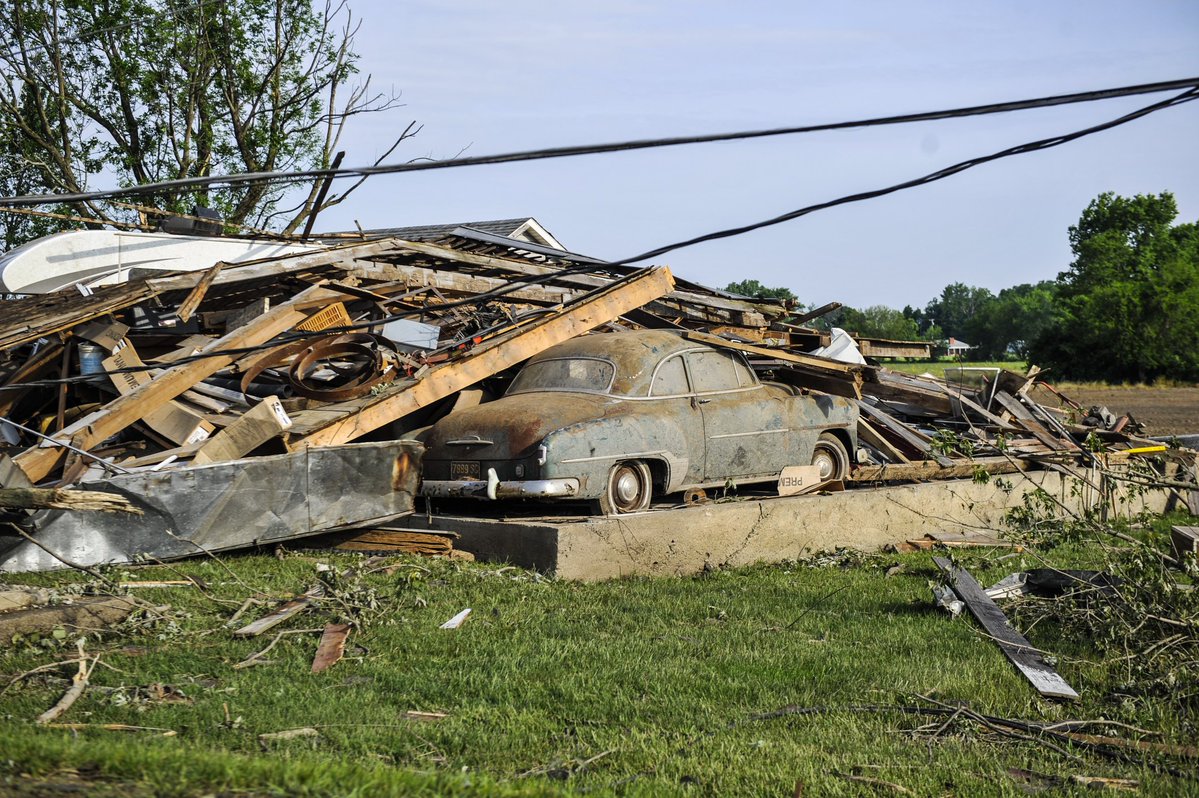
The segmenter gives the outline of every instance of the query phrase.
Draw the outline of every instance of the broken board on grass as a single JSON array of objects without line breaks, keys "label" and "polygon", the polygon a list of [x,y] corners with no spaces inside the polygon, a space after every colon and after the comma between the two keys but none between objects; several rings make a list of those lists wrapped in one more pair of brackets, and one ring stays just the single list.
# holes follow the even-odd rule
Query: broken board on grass
[{"label": "broken board on grass", "polygon": [[934,563],[949,576],[953,590],[984,629],[999,646],[1003,652],[1042,696],[1066,699],[1077,699],[1078,695],[1045,660],[1041,652],[1032,645],[1030,641],[1012,627],[1003,612],[971,574],[961,567],[953,565],[947,558],[934,557]]},{"label": "broken board on grass", "polygon": [[423,447],[414,441],[391,441],[308,448],[291,454],[256,457],[200,466],[122,474],[81,487],[125,497],[141,511],[141,515],[54,510],[37,511],[23,523],[26,531],[40,546],[18,535],[0,532],[0,573],[61,569],[68,562],[88,566],[151,559],[175,559],[218,551],[277,543],[363,524],[388,522],[412,512]]}]

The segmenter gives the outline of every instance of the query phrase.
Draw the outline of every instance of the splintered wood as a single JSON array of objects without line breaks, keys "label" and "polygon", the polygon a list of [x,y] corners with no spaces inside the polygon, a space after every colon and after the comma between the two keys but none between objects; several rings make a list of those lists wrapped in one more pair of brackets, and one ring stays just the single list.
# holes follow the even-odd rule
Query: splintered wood
[{"label": "splintered wood", "polygon": [[[0,487],[24,488],[103,479],[115,472],[179,469],[399,435],[426,425],[445,408],[479,402],[488,388],[504,386],[520,363],[558,343],[588,332],[645,327],[675,330],[692,341],[739,352],[763,379],[789,384],[797,391],[847,396],[861,407],[851,483],[979,478],[1092,456],[1078,444],[1089,435],[1100,437],[1107,452],[1150,451],[1127,416],[1111,429],[1085,426],[1028,398],[1035,377],[994,370],[977,385],[908,376],[874,365],[842,362],[812,352],[830,343],[829,333],[802,325],[839,306],[835,302],[809,313],[781,302],[738,297],[674,278],[668,269],[616,266],[561,250],[456,228],[431,241],[387,237],[332,244],[322,249],[249,262],[205,264],[201,270],[99,287],[7,300],[0,325],[0,415],[6,455],[0,454]],[[862,352],[927,355],[928,343],[855,339]]]}]

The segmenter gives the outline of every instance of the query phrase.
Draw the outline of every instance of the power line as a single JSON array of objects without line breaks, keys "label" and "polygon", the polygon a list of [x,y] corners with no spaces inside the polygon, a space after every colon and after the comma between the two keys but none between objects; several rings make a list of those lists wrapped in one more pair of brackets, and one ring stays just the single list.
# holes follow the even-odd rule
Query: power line
[{"label": "power line", "polygon": [[281,172],[261,172],[171,180],[112,190],[51,195],[29,195],[0,199],[0,206],[22,206],[113,199],[137,195],[219,185],[230,187],[257,183],[289,181],[318,178],[363,177],[377,175],[530,161],[705,143],[739,140],[939,120],[1011,112],[1199,87],[1199,77],[999,103],[842,122],[703,135],[634,140],[613,143],[569,146],[491,155],[354,168],[305,170]]},{"label": "power line", "polygon": [[851,195],[805,207],[766,220],[702,235],[653,249],[631,257],[611,262],[611,266],[629,264],[657,257],[668,252],[706,242],[735,236],[796,219],[819,210],[873,198],[938,181],[983,164],[1006,157],[1048,149],[1134,121],[1156,111],[1199,99],[1199,88],[1191,88],[1186,92],[1093,127],[1016,146],[958,163],[917,178],[883,188]]},{"label": "power line", "polygon": [[[873,198],[938,181],[986,163],[1015,155],[1044,150],[1128,123],[1157,111],[1199,99],[1199,86],[1175,96],[1089,128],[1011,147],[994,153],[967,160],[917,178],[883,188],[851,195],[799,209],[759,222],[706,234],[657,248],[625,259],[597,264],[576,265],[551,274],[524,275],[511,279],[506,285],[478,295],[438,305],[406,311],[333,329],[315,332],[294,332],[278,337],[272,342],[251,347],[219,350],[200,353],[173,361],[173,365],[216,356],[241,355],[271,348],[281,343],[330,333],[373,327],[390,320],[422,315],[431,311],[476,304],[498,298],[528,283],[621,266],[656,257],[671,251],[704,242],[735,236],[795,219],[819,210]],[[34,381],[15,385],[11,389],[89,381],[94,375]],[[144,370],[144,366],[115,370],[106,373],[114,374],[125,371]],[[10,388],[0,387],[0,392]]]}]

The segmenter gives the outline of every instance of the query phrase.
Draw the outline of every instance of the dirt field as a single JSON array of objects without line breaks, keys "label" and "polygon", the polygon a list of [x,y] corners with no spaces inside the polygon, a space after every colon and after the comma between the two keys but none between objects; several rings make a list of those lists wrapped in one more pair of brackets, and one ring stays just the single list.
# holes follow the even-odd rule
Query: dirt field
[{"label": "dirt field", "polygon": [[[1105,406],[1117,415],[1128,413],[1145,425],[1147,435],[1162,435],[1199,433],[1199,386],[1166,388],[1135,386],[1075,385],[1063,384],[1056,387],[1064,394],[1086,408],[1096,405]],[[1055,406],[1057,399],[1048,391],[1039,387],[1034,394],[1037,400],[1049,406]]]}]

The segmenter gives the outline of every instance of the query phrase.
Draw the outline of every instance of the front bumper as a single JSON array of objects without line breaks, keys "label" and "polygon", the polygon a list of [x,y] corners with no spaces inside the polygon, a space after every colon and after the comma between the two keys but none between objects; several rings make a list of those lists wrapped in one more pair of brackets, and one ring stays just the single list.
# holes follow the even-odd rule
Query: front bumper
[{"label": "front bumper", "polygon": [[422,482],[420,494],[429,497],[449,498],[502,499],[527,498],[569,498],[579,495],[579,480],[574,478],[513,481],[499,481],[494,469],[488,469],[488,480],[426,480]]}]

